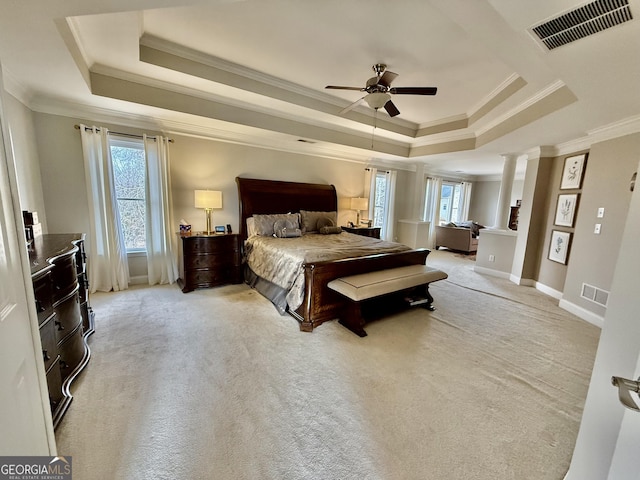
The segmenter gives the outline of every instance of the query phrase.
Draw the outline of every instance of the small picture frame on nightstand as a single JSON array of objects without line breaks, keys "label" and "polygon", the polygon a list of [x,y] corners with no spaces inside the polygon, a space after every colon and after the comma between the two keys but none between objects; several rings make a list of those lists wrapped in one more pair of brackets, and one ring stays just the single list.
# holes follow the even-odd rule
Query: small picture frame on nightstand
[{"label": "small picture frame on nightstand", "polygon": [[215,233],[218,234],[225,234],[226,232],[226,227],[222,225],[216,225],[215,228]]}]

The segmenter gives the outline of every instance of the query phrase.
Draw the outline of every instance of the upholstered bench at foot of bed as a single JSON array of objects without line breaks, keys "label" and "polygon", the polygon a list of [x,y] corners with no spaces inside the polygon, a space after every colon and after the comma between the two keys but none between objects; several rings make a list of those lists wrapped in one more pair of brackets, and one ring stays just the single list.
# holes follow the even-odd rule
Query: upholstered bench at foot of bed
[{"label": "upholstered bench at foot of bed", "polygon": [[342,325],[362,337],[368,335],[363,328],[365,322],[362,315],[361,302],[370,299],[393,293],[420,287],[419,296],[408,302],[411,306],[418,305],[429,310],[434,310],[432,305],[433,299],[428,289],[430,283],[448,278],[445,272],[423,265],[413,265],[388,269],[362,274],[339,278],[328,283],[329,288],[345,296],[349,300],[347,309],[339,320]]}]

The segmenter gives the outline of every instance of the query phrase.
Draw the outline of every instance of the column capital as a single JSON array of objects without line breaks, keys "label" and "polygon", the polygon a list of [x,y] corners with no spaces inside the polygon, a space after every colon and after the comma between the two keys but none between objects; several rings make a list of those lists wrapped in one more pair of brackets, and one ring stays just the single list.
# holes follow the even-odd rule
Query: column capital
[{"label": "column capital", "polygon": [[516,153],[503,153],[499,155],[506,161],[514,161],[518,159],[518,157],[522,154]]}]

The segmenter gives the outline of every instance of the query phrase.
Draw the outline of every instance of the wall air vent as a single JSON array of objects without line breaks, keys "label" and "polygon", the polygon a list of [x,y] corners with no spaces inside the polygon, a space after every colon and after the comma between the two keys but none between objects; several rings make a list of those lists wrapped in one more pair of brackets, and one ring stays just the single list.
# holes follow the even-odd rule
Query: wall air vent
[{"label": "wall air vent", "polygon": [[606,291],[594,286],[584,283],[582,285],[581,297],[591,301],[605,307],[607,306],[609,292]]},{"label": "wall air vent", "polygon": [[597,0],[561,15],[531,29],[549,50],[553,49],[633,19],[628,2],[628,0]]}]

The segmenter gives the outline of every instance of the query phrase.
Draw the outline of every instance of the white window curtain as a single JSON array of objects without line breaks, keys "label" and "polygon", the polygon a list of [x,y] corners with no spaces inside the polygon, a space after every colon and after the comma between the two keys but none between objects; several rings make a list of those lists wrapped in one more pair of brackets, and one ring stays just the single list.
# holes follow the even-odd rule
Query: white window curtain
[{"label": "white window curtain", "polygon": [[89,252],[88,273],[91,294],[97,291],[120,291],[128,288],[129,274],[124,237],[119,227],[120,221],[115,191],[113,168],[108,140],[108,132],[106,128],[88,127],[80,124],[81,138],[84,160],[90,227],[88,234]]},{"label": "white window curtain", "polygon": [[471,195],[472,187],[472,183],[468,182],[462,182],[462,190],[461,194],[462,202],[461,218],[465,220],[469,220],[469,211]]},{"label": "white window curtain", "polygon": [[149,285],[173,283],[178,279],[178,270],[174,251],[176,251],[175,239],[171,227],[174,223],[172,218],[169,151],[167,138],[160,136],[153,138],[143,135],[146,164],[146,241],[148,276]]},{"label": "white window curtain", "polygon": [[374,216],[375,204],[375,181],[377,173],[377,169],[375,168],[369,167],[365,169],[364,190],[364,197],[369,199],[369,209],[367,213],[367,218],[372,220]]},{"label": "white window curtain", "polygon": [[381,238],[388,241],[394,241],[395,219],[395,203],[396,189],[397,171],[388,171],[386,174],[386,190],[383,227],[381,233]]},{"label": "white window curtain", "polygon": [[440,208],[442,185],[442,178],[438,177],[427,177],[425,197],[425,211],[424,220],[430,222],[429,231],[429,248],[435,248],[435,236],[436,226],[438,226],[440,221]]}]

